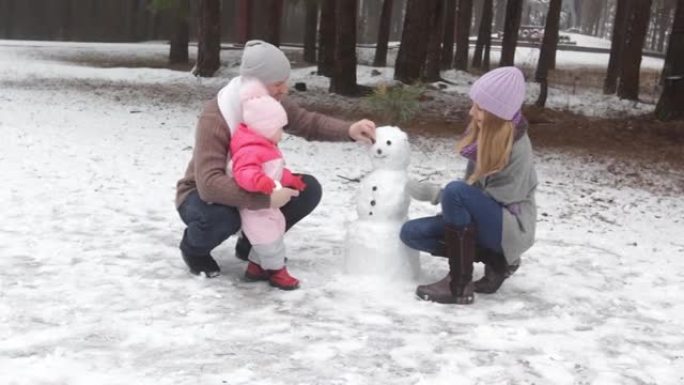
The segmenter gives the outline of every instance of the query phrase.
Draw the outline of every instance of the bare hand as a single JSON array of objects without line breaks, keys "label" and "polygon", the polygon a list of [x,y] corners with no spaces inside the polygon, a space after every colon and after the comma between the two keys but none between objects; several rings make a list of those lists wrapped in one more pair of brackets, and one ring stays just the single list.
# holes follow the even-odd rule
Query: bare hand
[{"label": "bare hand", "polygon": [[285,205],[290,201],[292,197],[295,197],[299,195],[299,191],[289,188],[284,188],[278,189],[273,191],[270,196],[270,208],[280,208]]},{"label": "bare hand", "polygon": [[371,144],[375,142],[375,131],[376,127],[374,122],[367,119],[363,119],[352,124],[349,129],[349,136],[355,141],[364,143]]}]

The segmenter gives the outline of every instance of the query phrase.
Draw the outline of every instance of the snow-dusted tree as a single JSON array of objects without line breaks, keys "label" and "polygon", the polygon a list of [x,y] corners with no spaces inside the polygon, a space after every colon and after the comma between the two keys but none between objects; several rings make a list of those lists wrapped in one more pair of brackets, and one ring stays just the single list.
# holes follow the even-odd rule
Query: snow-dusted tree
[{"label": "snow-dusted tree", "polygon": [[356,0],[341,0],[336,2],[336,31],[335,54],[335,61],[330,83],[330,91],[338,94],[350,96],[357,96],[359,92],[356,75],[357,60],[356,55],[356,24],[358,4]]},{"label": "snow-dusted tree", "polygon": [[657,118],[663,120],[684,120],[684,0],[679,0],[676,7],[675,15],[670,36],[667,50],[667,54],[663,71],[663,90],[656,107],[655,113]]},{"label": "snow-dusted tree", "polygon": [[373,66],[380,67],[386,66],[387,60],[388,44],[391,25],[391,19],[394,0],[384,0],[382,9],[380,19],[376,49]]},{"label": "snow-dusted tree", "polygon": [[457,33],[456,40],[456,53],[454,59],[454,67],[459,70],[467,71],[468,65],[469,41],[472,17],[472,0],[459,0],[457,9],[456,24]]},{"label": "snow-dusted tree", "polygon": [[622,57],[622,62],[618,86],[617,95],[621,98],[633,100],[638,100],[639,88],[640,65],[642,60],[642,53],[650,16],[650,11],[653,0],[630,0],[628,13],[624,47]]},{"label": "snow-dusted tree", "polygon": [[198,46],[198,52],[197,61],[192,73],[196,76],[205,77],[211,77],[220,68],[220,41],[221,37],[220,32],[221,4],[219,0],[200,0]]},{"label": "snow-dusted tree", "polygon": [[236,30],[236,34],[238,43],[243,44],[251,39],[251,28],[252,6],[251,0],[238,0],[235,2],[236,8],[235,24]]},{"label": "snow-dusted tree", "polygon": [[430,21],[439,0],[408,0],[406,7],[406,12],[404,20],[404,26],[402,34],[401,42],[395,66],[395,79],[410,84],[414,83],[421,79],[427,55],[427,44],[424,44],[429,40],[431,29]]},{"label": "snow-dusted tree", "polygon": [[304,60],[309,63],[316,63],[316,37],[318,22],[319,0],[305,0],[305,11],[304,44],[303,54]]},{"label": "snow-dusted tree", "polygon": [[319,75],[331,77],[335,63],[336,24],[335,10],[336,6],[336,0],[321,0],[321,13],[320,18],[319,33],[318,72]]},{"label": "snow-dusted tree", "polygon": [[510,66],[514,65],[515,52],[518,38],[518,33],[521,21],[522,5],[523,0],[508,0],[506,9],[506,13],[502,46],[502,50],[500,62],[500,66]]},{"label": "snow-dusted tree", "polygon": [[488,71],[490,66],[490,54],[492,26],[493,12],[493,0],[484,0],[482,13],[476,45],[472,63],[473,67],[478,68],[482,67],[486,71]]},{"label": "snow-dusted tree", "polygon": [[557,48],[559,29],[561,5],[562,0],[551,0],[549,4],[549,8],[547,14],[543,40],[538,63],[535,75],[535,81],[540,82],[540,94],[536,104],[539,107],[544,107],[546,102],[548,90],[548,73],[551,63],[553,55]]},{"label": "snow-dusted tree", "polygon": [[454,52],[455,23],[456,11],[456,0],[446,0],[444,15],[444,18],[441,59],[441,69],[446,70],[452,67]]}]

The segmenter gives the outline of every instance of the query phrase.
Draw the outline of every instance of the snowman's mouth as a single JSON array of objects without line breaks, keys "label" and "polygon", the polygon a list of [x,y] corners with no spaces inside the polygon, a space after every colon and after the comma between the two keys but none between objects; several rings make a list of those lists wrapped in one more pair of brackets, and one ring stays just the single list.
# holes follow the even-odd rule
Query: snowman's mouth
[{"label": "snowman's mouth", "polygon": [[374,158],[379,159],[387,158],[387,155],[374,155]]}]

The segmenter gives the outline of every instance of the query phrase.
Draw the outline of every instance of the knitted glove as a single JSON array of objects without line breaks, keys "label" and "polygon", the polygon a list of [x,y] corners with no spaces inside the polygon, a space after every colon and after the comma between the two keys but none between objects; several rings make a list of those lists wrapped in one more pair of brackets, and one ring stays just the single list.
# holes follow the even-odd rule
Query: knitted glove
[{"label": "knitted glove", "polygon": [[291,180],[288,181],[287,187],[290,187],[299,191],[303,191],[307,186],[305,182],[303,181],[301,176],[297,175],[293,175]]},{"label": "knitted glove", "polygon": [[256,190],[263,193],[267,194],[271,194],[275,188],[277,186],[276,185],[272,179],[264,175],[262,175],[256,180],[255,184]]},{"label": "knitted glove", "polygon": [[439,204],[441,200],[442,188],[438,185],[433,183],[425,182],[420,182],[414,179],[410,179],[407,184],[407,189],[410,196],[414,199],[420,201],[429,201],[434,205]]}]

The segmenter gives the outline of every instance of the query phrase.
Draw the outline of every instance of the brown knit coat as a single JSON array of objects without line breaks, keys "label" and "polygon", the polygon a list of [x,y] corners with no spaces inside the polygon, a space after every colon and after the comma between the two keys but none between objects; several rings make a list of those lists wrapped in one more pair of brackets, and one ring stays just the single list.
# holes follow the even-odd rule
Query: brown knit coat
[{"label": "brown knit coat", "polygon": [[[230,131],[228,125],[221,115],[216,97],[205,104],[197,125],[195,143],[192,158],[189,163],[184,177],[177,182],[176,207],[179,207],[192,191],[198,190],[200,198],[206,202],[215,203],[239,208],[260,209],[270,207],[270,196],[258,193],[251,193],[241,189],[236,183],[231,175],[226,173],[229,159]],[[349,140],[348,131],[351,123],[306,110],[300,107],[293,101],[286,97],[282,102],[288,117],[288,124],[285,128],[285,132],[310,140],[341,141]]]}]

